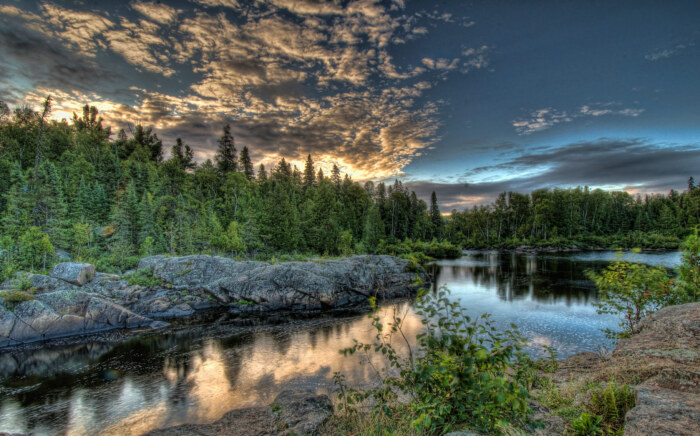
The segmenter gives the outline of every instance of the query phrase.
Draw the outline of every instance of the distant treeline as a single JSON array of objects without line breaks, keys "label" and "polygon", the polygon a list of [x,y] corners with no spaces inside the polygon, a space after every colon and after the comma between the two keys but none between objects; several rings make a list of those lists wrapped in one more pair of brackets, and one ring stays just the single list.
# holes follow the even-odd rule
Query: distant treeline
[{"label": "distant treeline", "polygon": [[678,248],[684,238],[700,224],[700,191],[692,177],[688,181],[688,190],[683,192],[671,191],[666,195],[634,195],[624,192],[609,192],[598,189],[592,190],[585,188],[545,190],[537,190],[528,195],[513,192],[503,193],[490,205],[474,207],[463,212],[453,211],[446,224],[445,235],[450,241],[462,247],[483,248],[512,248],[523,245],[538,246],[569,246],[573,244],[586,248],[598,247],[609,248]]},{"label": "distant treeline", "polygon": [[72,258],[95,262],[102,271],[132,268],[141,256],[160,253],[173,254],[209,253],[268,259],[279,254],[337,254],[388,252],[403,254],[416,250],[427,254],[455,256],[459,251],[442,241],[444,225],[434,194],[430,207],[398,181],[389,187],[381,183],[358,184],[333,165],[329,175],[316,168],[310,154],[302,170],[282,159],[272,168],[254,167],[248,147],[237,148],[228,125],[223,130],[214,160],[196,164],[192,149],[180,139],[170,146],[170,157],[164,160],[163,143],[152,129],[137,125],[129,135],[123,129],[114,135],[103,124],[96,107],[87,106],[69,122],[49,120],[50,100],[42,110],[14,109],[0,103],[0,249],[5,259],[5,269],[42,269],[56,261],[56,252],[66,251]]}]

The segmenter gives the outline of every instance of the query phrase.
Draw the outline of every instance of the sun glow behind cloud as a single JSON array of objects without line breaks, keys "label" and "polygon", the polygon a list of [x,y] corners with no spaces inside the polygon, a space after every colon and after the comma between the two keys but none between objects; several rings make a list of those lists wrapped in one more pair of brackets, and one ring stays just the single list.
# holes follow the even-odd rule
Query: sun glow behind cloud
[{"label": "sun glow behind cloud", "polygon": [[[429,18],[404,13],[402,1],[386,5],[374,0],[358,0],[343,4],[336,2],[272,0],[243,6],[235,1],[199,1],[201,7],[187,11],[164,3],[136,2],[115,11],[80,11],[44,2],[34,11],[3,5],[2,15],[58,43],[71,55],[76,68],[103,66],[96,59],[111,59],[134,72],[135,82],[112,93],[102,93],[97,86],[35,86],[40,82],[22,63],[26,61],[20,52],[8,57],[17,74],[11,88],[18,89],[16,103],[27,102],[37,107],[46,95],[52,95],[55,102],[52,117],[70,119],[86,102],[97,106],[105,119],[115,130],[136,122],[155,127],[167,143],[179,136],[195,147],[197,159],[211,158],[216,149],[216,139],[224,123],[230,123],[238,144],[249,146],[255,159],[268,165],[281,156],[301,165],[308,153],[329,166],[335,163],[358,180],[398,175],[404,167],[438,139],[438,101],[431,101],[423,94],[448,72],[461,69],[463,73],[487,65],[487,46],[458,51],[450,58],[417,57],[411,62],[398,66],[390,54],[392,47],[407,44],[429,33],[421,23],[431,19],[454,20],[454,16]],[[18,85],[22,77],[35,84],[30,90]]]}]

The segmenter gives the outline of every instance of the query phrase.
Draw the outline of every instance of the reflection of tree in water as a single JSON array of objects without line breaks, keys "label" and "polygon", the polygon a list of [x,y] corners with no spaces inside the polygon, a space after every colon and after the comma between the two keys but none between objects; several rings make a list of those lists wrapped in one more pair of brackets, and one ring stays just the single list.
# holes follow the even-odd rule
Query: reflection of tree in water
[{"label": "reflection of tree in water", "polygon": [[439,283],[460,282],[470,282],[478,288],[493,289],[502,300],[511,301],[524,299],[544,303],[589,304],[596,296],[595,288],[585,275],[585,269],[595,266],[590,263],[577,262],[564,258],[560,259],[543,256],[527,255],[512,253],[499,254],[494,263],[494,254],[473,254],[468,257],[474,262],[465,262],[465,266],[453,265],[434,268],[435,286]]}]

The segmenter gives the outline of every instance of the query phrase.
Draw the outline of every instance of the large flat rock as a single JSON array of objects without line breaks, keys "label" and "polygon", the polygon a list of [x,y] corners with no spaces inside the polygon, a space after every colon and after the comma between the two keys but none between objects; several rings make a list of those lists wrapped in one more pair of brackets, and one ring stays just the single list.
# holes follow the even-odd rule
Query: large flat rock
[{"label": "large flat rock", "polygon": [[95,274],[95,269],[94,265],[76,262],[65,262],[57,264],[53,267],[50,273],[50,277],[64,281],[77,286],[82,286],[93,278]]}]

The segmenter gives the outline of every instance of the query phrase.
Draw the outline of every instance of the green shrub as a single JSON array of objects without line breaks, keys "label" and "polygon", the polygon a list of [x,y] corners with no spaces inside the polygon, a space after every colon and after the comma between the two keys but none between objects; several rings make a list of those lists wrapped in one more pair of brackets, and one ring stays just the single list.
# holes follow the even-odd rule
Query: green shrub
[{"label": "green shrub", "polygon": [[597,436],[605,434],[601,425],[603,418],[599,416],[593,415],[583,412],[580,417],[573,420],[569,427],[569,431],[575,436]]},{"label": "green shrub", "polygon": [[136,285],[146,287],[153,287],[162,285],[163,281],[155,277],[151,268],[138,269],[135,273],[125,276],[128,280],[129,285]]},{"label": "green shrub", "polygon": [[589,407],[592,413],[602,418],[602,424],[607,434],[613,434],[622,433],[625,422],[625,416],[628,411],[635,406],[635,398],[634,393],[627,384],[618,385],[614,380],[610,380],[605,388],[599,388],[591,391],[591,401]]},{"label": "green shrub", "polygon": [[[356,342],[354,346],[341,351],[346,355],[362,352],[367,362],[373,353],[381,353],[388,368],[377,372],[382,383],[374,389],[353,389],[345,385],[343,376],[336,373],[336,381],[341,410],[356,411],[356,405],[368,400],[374,405],[373,413],[394,414],[399,406],[399,393],[410,398],[407,411],[411,414],[413,428],[429,434],[448,431],[459,425],[494,434],[499,426],[526,424],[530,412],[526,382],[513,369],[527,357],[520,350],[525,341],[516,329],[498,332],[486,313],[474,321],[465,312],[459,303],[450,301],[447,290],[442,289],[433,294],[424,294],[417,303],[417,311],[425,326],[425,333],[417,335],[418,350],[413,351],[402,330],[402,319],[395,311],[391,323],[384,327],[376,312],[370,315],[377,332],[376,341],[367,344]],[[408,356],[401,356],[390,343],[393,336],[406,340]]]},{"label": "green shrub", "polygon": [[662,267],[654,267],[622,261],[615,261],[599,274],[589,271],[588,276],[596,284],[599,293],[597,307],[598,313],[617,314],[623,316],[620,325],[622,332],[606,330],[606,334],[612,338],[629,336],[639,322],[645,317],[663,307],[679,302],[681,298],[678,287],[667,275],[666,270]]}]

